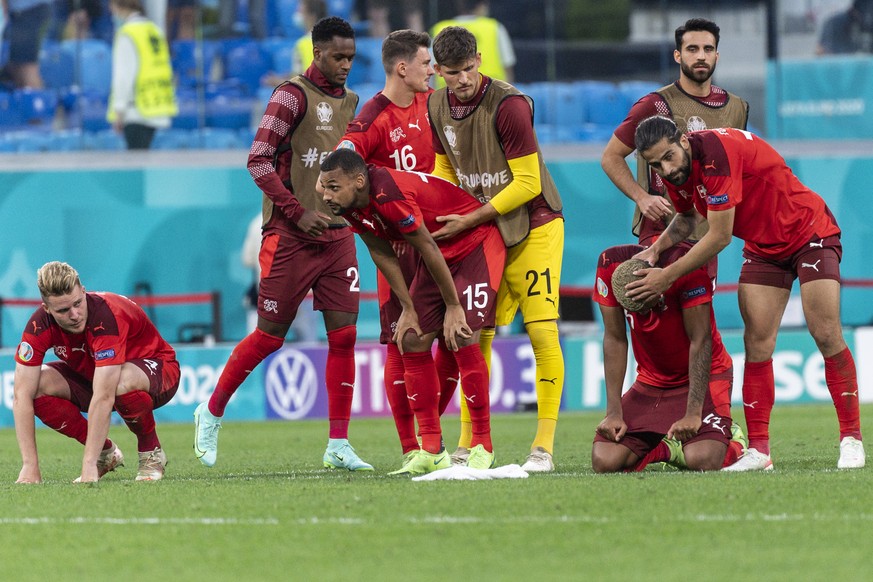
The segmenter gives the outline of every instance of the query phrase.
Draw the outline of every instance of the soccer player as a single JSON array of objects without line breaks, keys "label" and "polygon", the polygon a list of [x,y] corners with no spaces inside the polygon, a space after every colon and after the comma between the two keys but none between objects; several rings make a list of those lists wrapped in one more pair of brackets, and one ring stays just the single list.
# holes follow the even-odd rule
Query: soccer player
[{"label": "soccer player", "polygon": [[[494,465],[490,426],[488,369],[478,344],[480,329],[493,325],[495,300],[506,252],[494,223],[482,224],[462,236],[435,242],[430,233],[441,228],[435,217],[448,209],[465,214],[481,204],[455,185],[430,175],[367,166],[358,153],[340,148],[323,162],[319,186],[325,201],[335,214],[344,216],[366,244],[375,263],[397,296],[401,309],[398,313],[393,304],[386,306],[386,315],[394,332],[393,341],[399,343],[403,361],[407,396],[418,423],[422,441],[420,450],[408,458],[401,469],[391,474],[418,474],[448,467],[451,463],[442,441],[439,415],[440,389],[431,350],[433,339],[442,334],[458,365],[472,421],[471,449],[466,463],[469,468],[486,469]],[[409,287],[391,242],[404,240],[419,253],[420,259]]]},{"label": "soccer player", "polygon": [[[111,413],[115,409],[137,438],[139,463],[136,481],[156,481],[163,477],[167,459],[157,435],[153,411],[170,401],[178,389],[180,370],[173,348],[164,340],[140,307],[125,297],[107,292],[86,292],[75,269],[68,264],[56,261],[47,263],[37,271],[37,283],[43,303],[28,320],[15,356],[13,415],[22,461],[18,483],[40,483],[41,477],[35,435],[34,416],[54,430],[83,444],[85,448],[80,476],[74,482],[95,482],[105,474],[123,465],[124,457],[117,445],[108,438]],[[50,349],[59,360],[44,364],[44,357]]]},{"label": "soccer player", "polygon": [[[604,326],[603,351],[607,401],[606,417],[598,425],[592,451],[592,469],[599,473],[642,469],[652,462],[668,462],[694,470],[717,470],[736,461],[743,451],[742,434],[731,435],[730,394],[732,382],[732,363],[716,327],[712,307],[712,288],[706,269],[696,269],[679,279],[652,305],[641,311],[624,310],[614,290],[613,275],[617,267],[644,249],[636,244],[608,248],[600,255],[593,298],[599,305]],[[638,365],[636,379],[630,390],[622,397],[622,387],[627,365],[628,346],[625,318],[630,329],[633,352]],[[673,248],[661,257],[662,264],[668,264],[687,251],[688,245]]]},{"label": "soccer player", "polygon": [[866,462],[861,433],[856,369],[852,355],[843,338],[840,319],[840,229],[823,199],[799,181],[780,155],[764,140],[744,130],[720,129],[683,134],[672,120],[654,115],[638,126],[634,143],[645,160],[667,183],[667,190],[677,214],[661,237],[648,249],[637,255],[653,266],[664,250],[684,240],[703,218],[709,221],[709,230],[685,256],[662,269],[644,269],[645,278],[628,284],[628,296],[644,302],[661,293],[679,278],[716,256],[736,236],[745,241],[738,293],[739,307],[745,325],[744,340],[746,358],[743,383],[743,399],[750,447],[739,461],[725,471],[772,470],[769,439],[769,422],[775,396],[772,356],[780,323],[794,280],[800,278],[801,299],[808,328],[824,358],[826,382],[835,406],[840,430],[840,454],[837,466],[842,469],[863,467]]},{"label": "soccer player", "polygon": [[[509,325],[520,307],[536,360],[536,388],[538,408],[537,432],[523,468],[530,472],[554,471],[553,457],[554,439],[564,380],[564,365],[557,328],[560,277],[564,237],[561,199],[544,163],[533,127],[533,102],[512,86],[479,73],[481,59],[474,36],[464,28],[451,26],[442,30],[433,41],[435,70],[446,81],[446,88],[433,93],[428,102],[436,156],[434,174],[458,184],[484,204],[468,214],[448,214],[440,219],[445,226],[433,235],[438,240],[455,236],[470,228],[495,220],[507,247],[506,267],[498,294],[496,313],[496,325]],[[494,329],[489,327],[481,333],[482,352],[489,363]],[[458,454],[462,454],[469,445],[469,433],[463,425]]]},{"label": "soccer player", "polygon": [[219,424],[230,398],[253,369],[281,346],[302,301],[311,289],[314,308],[322,312],[328,340],[325,380],[328,397],[329,439],[322,463],[327,468],[340,468],[352,471],[373,470],[371,465],[361,460],[347,440],[355,377],[354,349],[359,298],[358,270],[353,235],[342,218],[333,217],[316,190],[320,162],[336,145],[355,113],[358,96],[344,87],[355,55],[355,33],[347,22],[334,16],[320,20],[313,29],[314,59],[307,71],[278,86],[273,92],[252,145],[248,161],[249,172],[263,193],[264,228],[259,259],[262,267],[258,298],[258,327],[235,347],[208,402],[200,404],[195,412],[195,455],[209,468],[216,462]]},{"label": "soccer player", "polygon": [[[352,149],[361,155],[366,163],[402,170],[430,173],[434,165],[433,141],[428,119],[427,98],[432,91],[428,84],[433,72],[429,50],[430,38],[427,33],[400,29],[389,34],[382,44],[382,63],[387,74],[384,89],[363,105],[359,114],[349,125],[345,135],[337,147]],[[385,388],[405,459],[419,450],[413,412],[407,399],[402,359],[397,344],[391,341],[393,334],[386,314],[390,308],[399,311],[399,302],[381,272],[377,272],[377,285],[380,307],[381,332],[380,341],[388,346],[384,372]],[[458,370],[454,358],[440,338],[435,363],[441,386],[441,411],[445,409],[457,386]],[[406,275],[411,278],[419,258],[419,254],[402,239],[392,243]]]},{"label": "soccer player", "polygon": [[[601,165],[610,180],[629,198],[636,203],[632,230],[641,244],[648,245],[665,229],[673,213],[665,193],[662,179],[647,166],[642,158],[637,157],[637,175],[635,180],[625,160],[634,150],[634,132],[641,121],[653,115],[661,115],[671,118],[683,132],[722,127],[746,128],[749,106],[744,100],[713,84],[711,80],[719,58],[720,29],[714,22],[701,18],[692,18],[676,29],[674,59],[679,65],[679,80],[639,99],[630,110],[627,117],[618,127],[603,151]],[[704,222],[690,239],[697,240],[704,234],[706,226]]]}]

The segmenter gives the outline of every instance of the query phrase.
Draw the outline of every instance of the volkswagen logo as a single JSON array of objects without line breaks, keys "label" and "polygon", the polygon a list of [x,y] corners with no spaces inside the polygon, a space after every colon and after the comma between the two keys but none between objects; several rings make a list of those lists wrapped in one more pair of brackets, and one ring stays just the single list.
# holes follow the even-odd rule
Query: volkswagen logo
[{"label": "volkswagen logo", "polygon": [[318,376],[314,366],[308,356],[296,349],[290,348],[281,351],[274,356],[270,362],[265,374],[265,389],[267,400],[276,414],[285,419],[292,420],[304,418],[312,409],[315,403],[318,389]]}]

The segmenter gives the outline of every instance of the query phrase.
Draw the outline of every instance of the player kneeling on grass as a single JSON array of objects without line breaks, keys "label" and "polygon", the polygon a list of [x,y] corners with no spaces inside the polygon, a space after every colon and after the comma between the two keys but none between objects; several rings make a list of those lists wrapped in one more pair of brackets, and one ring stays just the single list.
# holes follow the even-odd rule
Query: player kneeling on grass
[{"label": "player kneeling on grass", "polygon": [[[496,226],[489,221],[459,236],[436,242],[430,234],[443,226],[435,218],[448,213],[465,214],[480,206],[480,202],[450,182],[423,173],[398,171],[366,164],[359,154],[346,148],[330,153],[322,164],[318,190],[333,213],[344,217],[365,242],[374,261],[399,299],[401,311],[381,314],[389,320],[402,355],[407,396],[418,424],[422,440],[421,449],[406,454],[403,466],[392,474],[419,474],[449,467],[451,463],[442,441],[439,413],[440,389],[431,349],[434,338],[442,334],[458,365],[472,421],[473,442],[466,466],[485,470],[495,464],[490,432],[489,374],[478,343],[480,329],[494,326],[494,302],[505,260],[505,248]],[[421,255],[409,287],[392,245],[392,241],[405,241]]]},{"label": "player kneeling on grass", "polygon": [[[592,452],[592,466],[595,472],[641,471],[650,463],[666,462],[678,467],[696,470],[717,470],[734,462],[743,452],[743,435],[738,425],[733,425],[730,416],[730,395],[732,383],[732,361],[716,328],[712,308],[712,284],[704,266],[679,279],[657,300],[647,304],[634,302],[625,296],[625,285],[636,278],[632,272],[646,266],[642,261],[630,261],[631,257],[643,249],[639,244],[610,247],[601,253],[596,275],[595,301],[599,304],[604,326],[603,349],[607,402],[607,415],[597,427]],[[630,330],[633,352],[638,365],[636,381],[623,397],[622,386],[627,367],[628,345],[625,319]],[[666,265],[687,252],[687,245],[661,257]]]},{"label": "player kneeling on grass", "polygon": [[[111,413],[115,409],[138,439],[139,463],[136,481],[154,481],[162,478],[167,461],[156,432],[153,410],[167,403],[175,394],[179,385],[180,371],[174,349],[164,340],[139,306],[125,297],[107,292],[86,292],[75,269],[63,262],[48,262],[37,271],[37,283],[43,303],[33,314],[27,324],[16,353],[13,412],[17,437],[22,458],[22,467],[17,483],[41,483],[35,435],[35,417],[54,430],[85,445],[81,474],[75,482],[93,482],[124,463],[122,452],[108,437]],[[44,355],[51,349],[60,360],[43,364]]]}]

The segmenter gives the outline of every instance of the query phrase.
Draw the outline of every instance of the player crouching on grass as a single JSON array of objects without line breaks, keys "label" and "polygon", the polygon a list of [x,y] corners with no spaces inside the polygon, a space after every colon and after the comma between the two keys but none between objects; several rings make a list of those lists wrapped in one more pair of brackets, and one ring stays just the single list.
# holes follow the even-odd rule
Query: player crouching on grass
[{"label": "player crouching on grass", "polygon": [[[435,219],[447,213],[465,214],[482,205],[474,197],[450,182],[423,173],[398,171],[366,164],[359,154],[349,149],[340,149],[330,154],[322,164],[317,188],[333,213],[346,219],[366,244],[375,264],[399,299],[401,310],[395,313],[388,303],[381,316],[387,317],[401,352],[407,396],[418,424],[422,440],[421,449],[406,454],[403,466],[391,474],[419,474],[450,467],[451,462],[442,442],[439,413],[441,397],[448,398],[450,394],[441,395],[431,347],[434,340],[441,332],[457,363],[472,422],[473,439],[467,467],[489,469],[495,464],[490,432],[489,375],[479,344],[480,329],[494,326],[494,304],[505,259],[505,248],[498,230],[491,221],[460,235],[436,243],[430,234],[443,226]],[[392,241],[406,241],[421,256],[409,288],[392,245]]]},{"label": "player crouching on grass", "polygon": [[[606,417],[598,425],[592,449],[592,469],[598,473],[643,470],[649,463],[666,462],[678,467],[701,471],[718,470],[733,463],[744,451],[742,430],[730,419],[730,397],[732,382],[732,360],[724,347],[715,323],[712,307],[712,284],[704,266],[679,279],[653,304],[634,303],[625,296],[624,287],[634,277],[632,272],[648,265],[630,259],[644,248],[638,245],[624,245],[607,248],[599,257],[594,298],[599,305],[604,325],[603,350],[607,403]],[[628,350],[626,319],[637,364],[637,378],[628,392],[622,397],[622,386],[626,371]],[[688,244],[664,255],[662,260],[667,264],[687,252]]]},{"label": "player crouching on grass", "polygon": [[[66,263],[49,261],[37,271],[37,283],[43,303],[29,319],[16,353],[13,413],[22,462],[18,483],[40,483],[41,479],[35,435],[34,416],[54,430],[85,445],[81,474],[74,482],[95,482],[105,474],[124,464],[122,452],[108,437],[111,413],[115,409],[137,438],[139,455],[138,482],[162,479],[167,461],[156,432],[153,410],[169,402],[179,386],[180,370],[173,348],[164,340],[139,306],[124,296],[106,292],[86,292],[75,269]],[[51,348],[60,360],[43,364],[43,358]]]}]

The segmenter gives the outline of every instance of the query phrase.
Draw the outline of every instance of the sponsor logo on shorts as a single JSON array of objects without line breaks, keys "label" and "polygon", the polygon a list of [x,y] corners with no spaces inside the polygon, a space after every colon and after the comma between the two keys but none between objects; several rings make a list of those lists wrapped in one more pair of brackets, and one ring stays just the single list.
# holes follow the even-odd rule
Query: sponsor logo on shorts
[{"label": "sponsor logo on shorts", "polygon": [[608,285],[604,282],[602,278],[598,277],[596,283],[596,287],[598,294],[606,298],[609,294],[609,290]]},{"label": "sponsor logo on shorts", "polygon": [[337,145],[336,150],[343,149],[348,149],[354,151],[356,150],[355,146],[353,142],[349,140],[343,140]]},{"label": "sponsor logo on shorts", "polygon": [[20,342],[18,349],[18,356],[21,361],[25,362],[29,362],[33,358],[34,354],[34,350],[32,346],[27,342]]},{"label": "sponsor logo on shorts", "polygon": [[311,411],[316,401],[319,381],[314,365],[306,354],[296,349],[284,349],[277,353],[271,360],[266,370],[264,379],[267,401],[275,413],[282,418],[292,420],[303,418]]},{"label": "sponsor logo on shorts", "polygon": [[702,286],[683,292],[683,297],[687,299],[703,295],[706,293],[706,287]]},{"label": "sponsor logo on shorts", "polygon": [[721,195],[711,195],[707,197],[707,204],[712,206],[717,205],[726,204],[729,200],[729,194],[723,194]]},{"label": "sponsor logo on shorts", "polygon": [[109,359],[115,357],[116,353],[114,349],[110,348],[110,349],[101,350],[95,353],[95,361],[99,361]]},{"label": "sponsor logo on shorts", "polygon": [[407,227],[413,225],[415,222],[415,217],[413,214],[409,214],[408,216],[398,222],[398,225],[403,228],[403,227]]}]

